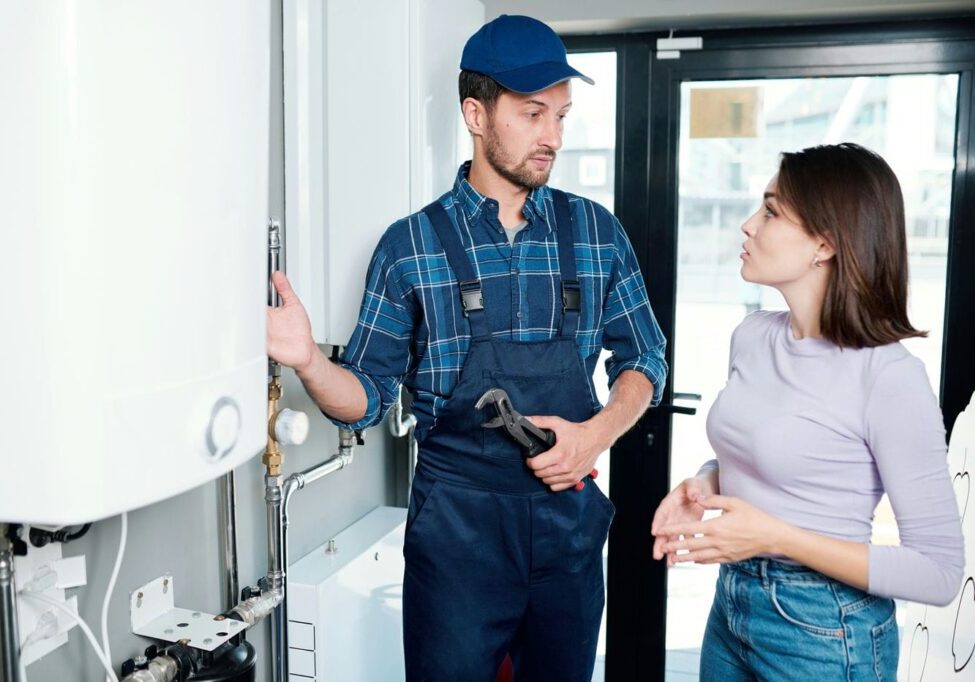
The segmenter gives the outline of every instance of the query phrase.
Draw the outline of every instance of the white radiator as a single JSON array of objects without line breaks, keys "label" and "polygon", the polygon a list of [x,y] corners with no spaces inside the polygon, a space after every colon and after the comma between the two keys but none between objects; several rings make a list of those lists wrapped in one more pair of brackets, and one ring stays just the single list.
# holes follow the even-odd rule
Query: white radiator
[{"label": "white radiator", "polygon": [[404,563],[402,552],[406,512],[403,508],[379,507],[336,536],[332,553],[327,542],[290,566],[288,580],[289,656],[290,682],[394,682],[405,679],[402,638],[402,586]]}]

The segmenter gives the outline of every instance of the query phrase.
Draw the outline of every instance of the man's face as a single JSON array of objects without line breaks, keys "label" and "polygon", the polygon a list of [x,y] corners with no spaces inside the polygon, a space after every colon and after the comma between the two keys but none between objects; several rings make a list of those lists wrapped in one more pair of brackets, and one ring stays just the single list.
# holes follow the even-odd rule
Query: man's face
[{"label": "man's face", "polygon": [[556,155],[562,144],[563,120],[571,106],[571,84],[565,81],[538,92],[526,95],[506,92],[499,97],[492,112],[488,116],[488,123],[484,137],[485,159],[495,171],[510,182],[521,188],[532,189],[546,184],[550,175]]}]

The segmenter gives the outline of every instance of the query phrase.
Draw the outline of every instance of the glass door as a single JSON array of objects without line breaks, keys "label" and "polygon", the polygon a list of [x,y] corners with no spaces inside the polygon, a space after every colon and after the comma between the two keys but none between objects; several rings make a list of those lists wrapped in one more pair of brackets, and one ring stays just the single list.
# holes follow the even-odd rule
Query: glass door
[{"label": "glass door", "polygon": [[[697,680],[698,653],[713,590],[714,569],[686,566],[669,570],[651,556],[650,524],[654,509],[673,484],[693,473],[712,453],[703,432],[707,410],[726,379],[729,335],[748,310],[783,306],[774,291],[754,288],[738,280],[739,225],[758,205],[761,189],[777,167],[779,152],[827,142],[851,140],[876,150],[890,162],[905,189],[910,253],[912,320],[931,335],[907,345],[925,362],[949,429],[975,390],[975,365],[969,360],[975,335],[975,223],[969,219],[975,207],[975,20],[965,19],[923,25],[887,24],[701,31],[704,49],[661,60],[654,49],[663,33],[569,36],[564,39],[571,52],[615,52],[617,80],[614,211],[634,245],[652,306],[669,343],[667,358],[671,370],[661,406],[651,410],[614,445],[609,461],[617,515],[610,533],[605,678],[608,682]],[[880,510],[874,535],[882,543],[896,538],[890,511]]]},{"label": "glass door", "polygon": [[[895,170],[905,196],[911,281],[909,316],[916,327],[929,331],[928,338],[907,340],[905,345],[925,362],[936,395],[940,388],[948,251],[958,92],[957,74],[915,74],[911,75],[735,80],[687,80],[680,84],[680,124],[678,166],[676,300],[672,373],[675,391],[700,393],[699,413],[673,420],[670,487],[695,473],[702,462],[713,457],[704,429],[708,408],[725,383],[730,334],[746,314],[757,309],[786,309],[776,289],[750,284],[740,278],[741,225],[760,205],[765,185],[778,167],[778,153],[826,143],[853,141],[881,154]],[[669,570],[667,606],[667,679],[675,682],[697,680],[698,656],[717,575],[717,565],[680,564]],[[885,499],[876,513],[874,541],[883,545],[898,542],[893,513]]]}]

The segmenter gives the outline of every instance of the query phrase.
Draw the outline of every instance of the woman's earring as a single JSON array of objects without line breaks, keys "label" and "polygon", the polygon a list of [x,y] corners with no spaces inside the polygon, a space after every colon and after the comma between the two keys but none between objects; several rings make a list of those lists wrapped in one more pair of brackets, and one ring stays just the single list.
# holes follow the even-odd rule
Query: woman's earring
[{"label": "woman's earring", "polygon": [[813,260],[812,265],[817,268],[822,267],[822,264],[819,259],[818,256],[814,256]]}]

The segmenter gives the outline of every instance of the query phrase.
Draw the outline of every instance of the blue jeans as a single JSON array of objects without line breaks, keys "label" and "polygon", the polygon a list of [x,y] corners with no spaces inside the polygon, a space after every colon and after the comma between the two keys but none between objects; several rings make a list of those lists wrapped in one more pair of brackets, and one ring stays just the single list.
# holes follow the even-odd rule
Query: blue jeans
[{"label": "blue jeans", "polygon": [[895,681],[899,645],[894,600],[874,596],[804,567],[790,565],[768,559],[752,559],[720,567],[715,597],[706,630],[701,655],[700,681],[705,682],[774,681],[857,682],[866,680]]}]

